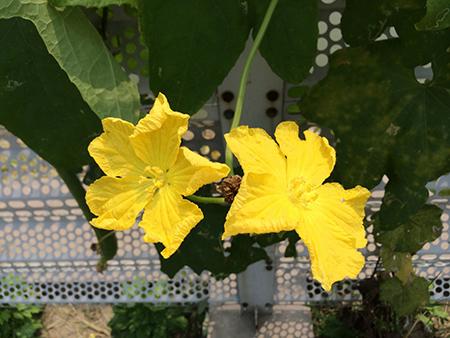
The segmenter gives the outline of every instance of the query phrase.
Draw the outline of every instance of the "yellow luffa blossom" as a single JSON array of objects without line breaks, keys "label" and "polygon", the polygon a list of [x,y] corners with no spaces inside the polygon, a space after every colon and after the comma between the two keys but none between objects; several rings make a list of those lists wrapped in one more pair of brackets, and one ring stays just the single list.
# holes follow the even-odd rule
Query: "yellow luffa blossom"
[{"label": "yellow luffa blossom", "polygon": [[144,240],[151,243],[162,242],[166,248],[161,253],[166,259],[176,251],[190,231],[204,216],[197,205],[183,198],[192,194],[203,185],[220,179],[228,174],[229,168],[222,164],[212,162],[180,145],[182,136],[187,130],[189,115],[172,111],[164,95],[159,94],[150,112],[135,125],[117,118],[106,118],[102,120],[104,133],[92,141],[88,149],[90,154],[106,174],[88,187],[86,198],[87,204],[96,217],[90,222],[96,227],[111,230],[125,230],[133,226],[139,213],[144,210],[139,226],[145,230]]},{"label": "yellow luffa blossom", "polygon": [[364,215],[364,206],[371,193],[361,186],[346,190],[338,183],[323,183],[329,176],[335,164],[335,150],[329,145],[327,140],[309,131],[304,132],[305,140],[300,139],[298,125],[294,122],[281,122],[274,133],[277,143],[262,129],[240,126],[224,136],[228,145],[241,164],[244,174],[241,185],[226,219],[224,238],[243,233],[253,233],[257,234],[295,230],[303,240],[309,251],[313,275],[315,279],[321,282],[325,290],[330,290],[333,283],[346,277],[355,278],[364,265],[364,257],[357,249],[366,246],[365,232],[362,222]]}]

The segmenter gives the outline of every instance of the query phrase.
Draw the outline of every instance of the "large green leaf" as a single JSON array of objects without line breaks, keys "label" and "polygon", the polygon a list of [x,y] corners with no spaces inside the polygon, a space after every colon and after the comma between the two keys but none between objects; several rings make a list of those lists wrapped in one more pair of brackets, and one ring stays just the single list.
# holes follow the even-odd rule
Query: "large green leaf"
[{"label": "large green leaf", "polygon": [[377,184],[388,169],[396,176],[423,185],[448,170],[450,159],[450,94],[445,88],[433,83],[422,84],[416,81],[413,71],[395,62],[395,57],[388,53],[379,54],[363,48],[348,48],[334,54],[331,59],[329,75],[311,90],[301,106],[310,119],[333,129],[337,139],[337,163],[334,175],[347,186],[362,184],[370,188]]},{"label": "large green leaf", "polygon": [[136,122],[140,107],[139,96],[136,84],[129,80],[126,74],[107,49],[100,36],[81,10],[77,8],[69,8],[63,11],[59,11],[48,5],[46,0],[5,0],[0,2],[0,18],[20,17],[32,21],[43,40],[50,54],[55,58],[59,65],[67,74],[70,80],[76,85],[83,98],[100,118],[111,116],[122,118],[132,122]]},{"label": "large green leaf", "polygon": [[[440,217],[442,210],[435,206],[429,205],[425,205],[402,224],[397,226],[391,230],[385,230],[380,229],[380,224],[375,223],[376,237],[378,242],[391,251],[409,253],[414,253],[422,248],[423,245],[438,238],[442,231],[442,224]],[[383,227],[387,227],[386,223],[382,223]]]},{"label": "large green leaf", "polygon": [[445,50],[440,53],[434,56],[434,59],[432,64],[433,76],[433,82],[450,90],[450,45]]},{"label": "large green leaf", "polygon": [[415,24],[425,15],[426,7],[426,0],[348,0],[346,3],[346,8],[343,14],[342,23],[343,39],[353,47],[371,44],[389,27],[394,28],[400,39],[394,44],[388,44],[387,48],[396,52],[404,64],[411,67],[425,64],[431,61],[434,55],[441,52],[447,47],[450,40],[450,30],[430,31],[417,31]]},{"label": "large green leaf", "polygon": [[[382,66],[377,64],[377,60],[368,52],[362,49],[346,49],[331,56],[330,70],[327,77],[316,85],[300,103],[300,107],[309,119],[334,130],[337,140],[337,162],[334,171],[334,176],[347,187],[351,187],[358,183],[370,188],[376,185],[386,171],[389,150],[392,146],[394,138],[383,136],[388,131],[388,136],[394,132],[388,129],[392,121],[389,115],[385,117],[391,110],[390,91],[396,84],[385,78]],[[401,78],[410,76],[404,70]]]},{"label": "large green leaf", "polygon": [[[267,61],[275,73],[285,80],[291,83],[299,83],[308,75],[317,51],[318,21],[318,2],[315,0],[280,0],[274,12],[262,42],[259,49],[262,55]],[[253,35],[255,38],[258,31],[269,3],[269,0],[252,0],[248,2],[253,26]]]},{"label": "large green leaf", "polygon": [[426,8],[427,8],[425,17],[422,18],[421,21],[416,24],[417,29],[422,30],[436,30],[450,27],[450,0],[427,0]]},{"label": "large green leaf", "polygon": [[1,25],[0,45],[2,49],[0,56],[0,123],[21,139],[31,148],[43,158],[56,167],[62,167],[75,172],[91,161],[87,149],[88,144],[95,136],[101,132],[101,122],[84,101],[75,87],[48,52],[39,36],[31,23],[21,19],[0,20]]},{"label": "large green leaf", "polygon": [[344,40],[352,46],[359,46],[367,44],[374,41],[391,25],[393,21],[400,21],[404,20],[405,16],[415,15],[419,15],[419,19],[424,13],[426,0],[347,0],[345,9],[343,14],[341,26],[343,33]]},{"label": "large green leaf", "polygon": [[384,302],[389,304],[399,316],[403,316],[411,314],[420,307],[426,305],[429,299],[428,286],[428,281],[421,277],[413,277],[405,286],[398,278],[394,277],[382,282],[380,288],[380,299]]},{"label": "large green leaf", "polygon": [[[258,247],[254,247],[255,241],[253,237],[246,235],[235,236],[232,240],[232,244],[230,248],[224,249],[221,237],[223,230],[223,226],[228,209],[227,207],[216,205],[201,205],[205,218],[195,227],[183,242],[179,250],[168,259],[161,258],[161,270],[172,277],[181,269],[185,266],[189,266],[195,272],[199,274],[205,270],[209,271],[219,277],[224,277],[231,273],[237,273],[245,270],[248,265],[259,260],[268,259],[264,249]],[[162,245],[156,245],[159,251],[162,249]]]},{"label": "large green leaf", "polygon": [[[89,220],[91,218],[84,200],[84,191],[76,175],[82,166],[91,162],[87,149],[89,142],[101,132],[101,124],[99,119],[84,101],[77,89],[47,50],[42,40],[31,22],[17,18],[6,20],[0,20],[0,73],[0,123],[21,139],[32,149],[56,168],[69,187]],[[94,229],[99,240],[103,263],[114,256],[117,246],[115,237],[110,235],[104,238],[109,232],[105,230]]]},{"label": "large green leaf", "polygon": [[347,0],[341,23],[341,28],[345,42],[353,46],[363,45],[373,41],[383,33],[387,25],[387,17],[382,12],[380,8],[381,1],[367,0]]},{"label": "large green leaf", "polygon": [[416,13],[407,16],[403,16],[401,20],[393,23],[400,38],[401,48],[398,52],[401,54],[403,63],[409,67],[413,67],[429,63],[438,55],[442,55],[449,46],[450,36],[450,29],[445,29],[433,31],[417,31],[414,24],[421,15]]},{"label": "large green leaf", "polygon": [[149,62],[150,86],[154,93],[164,92],[175,109],[193,114],[210,98],[216,88],[223,80],[243,50],[249,31],[245,10],[241,0],[195,0],[189,1],[167,0],[141,0],[139,6],[142,32],[149,51]]},{"label": "large green leaf", "polygon": [[88,7],[86,8],[94,7],[99,8],[114,5],[129,5],[133,7],[137,7],[137,0],[49,0],[49,3],[56,7],[62,7],[79,6]]},{"label": "large green leaf", "polygon": [[426,202],[428,198],[428,191],[425,187],[426,180],[423,180],[411,178],[404,179],[395,175],[391,172],[388,171],[389,181],[385,187],[385,194],[383,198],[383,204],[381,209],[377,216],[379,221],[379,230],[391,230],[409,220],[409,217],[418,211]]},{"label": "large green leaf", "polygon": [[402,66],[397,40],[386,43],[378,43],[366,48],[350,48],[337,52],[332,57],[328,76],[314,88],[304,100],[302,107],[311,119],[334,130],[337,141],[337,163],[333,177],[349,188],[358,184],[371,188],[379,182],[385,173],[389,178],[381,209],[376,218],[375,228],[378,242],[385,248],[393,252],[415,253],[427,242],[436,239],[442,230],[440,219],[441,210],[433,206],[425,206],[428,194],[425,188],[425,183],[447,172],[450,162],[450,92],[438,82],[419,83],[414,76],[413,70]]}]

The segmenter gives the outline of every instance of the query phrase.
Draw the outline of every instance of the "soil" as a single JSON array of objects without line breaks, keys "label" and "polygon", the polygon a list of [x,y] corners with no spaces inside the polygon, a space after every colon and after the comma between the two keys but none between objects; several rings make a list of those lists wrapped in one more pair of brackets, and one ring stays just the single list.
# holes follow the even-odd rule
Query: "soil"
[{"label": "soil", "polygon": [[111,331],[107,324],[113,315],[112,306],[108,305],[47,305],[44,310],[42,318],[43,324],[43,328],[41,332],[42,338],[111,338]]}]

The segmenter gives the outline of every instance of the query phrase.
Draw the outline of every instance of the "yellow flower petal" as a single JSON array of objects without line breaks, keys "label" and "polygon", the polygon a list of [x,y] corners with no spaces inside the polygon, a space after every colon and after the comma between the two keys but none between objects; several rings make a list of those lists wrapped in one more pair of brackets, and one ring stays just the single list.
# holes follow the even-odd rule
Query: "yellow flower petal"
[{"label": "yellow flower petal", "polygon": [[142,133],[151,132],[157,130],[162,127],[164,123],[168,118],[172,118],[175,123],[174,127],[177,131],[180,137],[187,131],[187,126],[189,118],[189,115],[173,111],[170,107],[167,99],[163,93],[159,93],[155,100],[154,104],[149,113],[139,121],[136,127],[135,134]]},{"label": "yellow flower petal", "polygon": [[229,133],[224,135],[228,146],[237,158],[245,173],[251,172],[256,173],[267,173],[276,175],[281,180],[285,179],[286,161],[284,156],[275,142],[263,129],[255,128],[250,128],[247,126],[241,126],[234,129]]},{"label": "yellow flower petal", "polygon": [[195,225],[203,219],[202,211],[194,204],[184,199],[177,193],[168,187],[164,187],[155,194],[151,203],[145,207],[144,216],[139,226],[143,228],[145,232],[144,241],[154,243],[160,242],[166,247],[161,253],[164,258],[170,257],[179,247],[184,239]]},{"label": "yellow flower petal", "polygon": [[95,160],[100,167],[107,175],[114,176],[138,175],[144,170],[145,164],[136,155],[130,143],[129,137],[134,133],[134,126],[130,123],[117,118],[106,118],[102,120],[104,132],[90,143],[88,150],[90,154]]},{"label": "yellow flower petal", "polygon": [[186,132],[189,118],[189,115],[172,111],[169,106],[166,99],[162,93],[155,99],[155,103],[149,114],[140,120],[133,135],[130,138],[134,149],[139,158],[149,165],[157,167],[164,171],[168,170],[175,162],[181,142],[181,136]]},{"label": "yellow flower petal", "polygon": [[227,215],[225,226],[225,231],[222,238],[226,238],[238,234],[253,233],[258,234],[294,230],[301,222],[299,211],[289,200],[284,190],[281,189],[278,180],[274,175],[249,173],[244,176],[238,192]]},{"label": "yellow flower petal", "polygon": [[173,167],[170,168],[167,177],[168,182],[174,190],[183,195],[188,196],[193,194],[202,186],[218,180],[226,176],[229,172],[228,166],[220,163],[212,162],[202,156],[197,154],[185,147],[181,147],[176,161]]},{"label": "yellow flower petal", "polygon": [[307,130],[304,133],[306,140],[299,139],[299,128],[296,122],[288,121],[279,124],[276,129],[275,136],[281,150],[287,156],[287,171],[289,180],[299,177],[303,178],[307,182],[315,186],[322,184],[325,179],[329,177],[334,167],[336,158],[335,151],[329,144],[327,139]]},{"label": "yellow flower petal", "polygon": [[151,198],[152,192],[152,180],[147,180],[141,181],[137,176],[129,176],[122,178],[117,178],[105,176],[97,180],[87,188],[86,201],[91,211],[98,217],[91,220],[91,224],[96,227],[111,230],[125,230],[131,227],[135,222],[137,216]]},{"label": "yellow flower petal", "polygon": [[371,194],[368,190],[359,186],[353,189],[346,190],[337,183],[323,185],[316,189],[317,198],[306,207],[302,209],[302,215],[303,223],[295,229],[306,245],[310,254],[313,277],[320,282],[325,290],[329,291],[333,283],[346,277],[355,278],[364,266],[364,257],[357,249],[366,246],[365,231],[363,226],[364,210],[365,203]]}]

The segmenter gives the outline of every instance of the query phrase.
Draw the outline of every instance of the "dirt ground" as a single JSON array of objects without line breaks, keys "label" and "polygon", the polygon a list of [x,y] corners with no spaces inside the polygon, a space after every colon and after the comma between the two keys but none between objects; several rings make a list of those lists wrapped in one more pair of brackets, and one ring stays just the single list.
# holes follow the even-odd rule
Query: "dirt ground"
[{"label": "dirt ground", "polygon": [[107,324],[112,317],[112,307],[109,305],[49,305],[45,307],[42,319],[44,328],[41,332],[43,338],[111,338],[110,329]]}]

